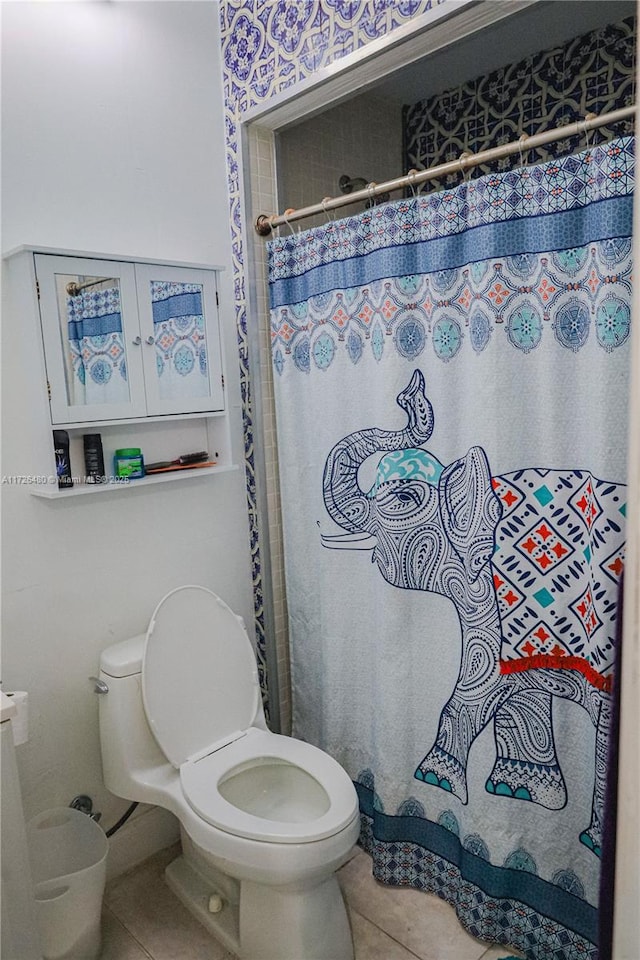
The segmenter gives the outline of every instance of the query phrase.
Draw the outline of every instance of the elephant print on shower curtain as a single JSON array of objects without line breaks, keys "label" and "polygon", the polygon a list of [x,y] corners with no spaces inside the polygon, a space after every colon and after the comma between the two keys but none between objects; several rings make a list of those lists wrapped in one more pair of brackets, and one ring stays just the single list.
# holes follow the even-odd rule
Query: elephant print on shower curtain
[{"label": "elephant print on shower curtain", "polygon": [[[418,765],[414,776],[425,784],[440,787],[467,803],[466,769],[469,749],[480,732],[493,721],[496,752],[494,768],[487,772],[486,788],[489,793],[536,803],[554,811],[566,806],[567,790],[555,750],[552,711],[554,696],[582,705],[596,728],[592,822],[580,833],[581,842],[600,854],[617,590],[623,564],[625,485],[596,478],[579,464],[558,470],[547,465],[494,476],[485,451],[478,445],[447,466],[422,446],[431,436],[435,418],[419,369],[396,400],[409,419],[404,430],[361,429],[341,439],[328,454],[323,477],[324,502],[331,517],[347,533],[321,538],[324,546],[373,550],[373,559],[385,581],[402,589],[431,592],[448,597],[455,605],[462,632],[462,655],[457,683],[441,712],[436,741]],[[381,453],[373,486],[366,492],[358,485],[358,470],[366,458]]]}]

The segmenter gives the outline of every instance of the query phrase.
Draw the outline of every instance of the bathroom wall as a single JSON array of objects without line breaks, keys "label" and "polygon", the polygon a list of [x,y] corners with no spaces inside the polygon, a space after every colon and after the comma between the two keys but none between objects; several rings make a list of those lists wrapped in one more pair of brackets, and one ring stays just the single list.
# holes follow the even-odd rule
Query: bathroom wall
[{"label": "bathroom wall", "polygon": [[[277,136],[278,191],[281,209],[300,208],[317,203],[321,198],[341,195],[338,182],[342,174],[380,183],[397,177],[402,167],[402,115],[396,103],[379,96],[372,92],[358,97],[284,131]],[[308,229],[325,221],[326,217],[322,214],[294,225],[294,229]],[[356,213],[364,209],[364,201],[332,214],[337,218],[343,213]]]},{"label": "bathroom wall", "polygon": [[[92,796],[108,828],[129,804],[106,793],[102,780],[97,720],[97,699],[87,678],[97,672],[101,648],[144,630],[155,604],[167,590],[184,583],[200,583],[218,592],[252,627],[253,608],[225,161],[217,4],[198,2],[51,3],[7,2],[2,4],[2,251],[26,244],[126,255],[213,263],[225,266],[220,294],[232,431],[235,472],[142,489],[49,502],[31,496],[25,486],[2,485],[2,689],[26,689],[30,696],[30,741],[17,751],[27,817],[85,791]],[[32,317],[15,317],[7,307],[3,310],[2,475],[34,473],[28,409],[32,385],[30,358],[21,355],[20,324],[34,322]],[[123,829],[130,858],[149,854],[149,843],[163,845],[173,825],[158,821],[142,841],[142,816]]]}]

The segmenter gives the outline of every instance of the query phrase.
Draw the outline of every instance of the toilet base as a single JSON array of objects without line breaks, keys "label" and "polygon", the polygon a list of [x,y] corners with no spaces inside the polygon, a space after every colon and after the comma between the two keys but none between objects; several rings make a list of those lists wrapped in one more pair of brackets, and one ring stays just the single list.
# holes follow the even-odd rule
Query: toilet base
[{"label": "toilet base", "polygon": [[269,886],[243,881],[241,885],[240,911],[241,960],[353,960],[354,956],[350,928],[344,901],[336,876],[332,875],[313,887],[294,888]]},{"label": "toilet base", "polygon": [[236,956],[241,957],[239,933],[239,906],[223,897],[223,909],[215,914],[210,912],[209,907],[210,896],[220,891],[191,866],[184,856],[180,856],[167,866],[164,876],[168,886],[191,913],[214,937]]},{"label": "toilet base", "polygon": [[[239,903],[227,897],[215,882],[215,876],[209,879],[181,855],[167,867],[165,873],[167,884],[189,910],[218,941],[242,960],[354,960],[350,927],[343,898],[335,873],[319,883],[299,888],[291,886],[279,887],[241,881]],[[209,909],[210,896],[220,892],[224,904],[219,913],[211,913]]]}]

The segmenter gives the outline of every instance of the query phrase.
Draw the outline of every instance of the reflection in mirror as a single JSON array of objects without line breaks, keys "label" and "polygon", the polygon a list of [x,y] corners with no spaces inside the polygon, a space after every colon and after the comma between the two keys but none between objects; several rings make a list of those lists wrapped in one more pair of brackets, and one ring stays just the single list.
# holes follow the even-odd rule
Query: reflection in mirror
[{"label": "reflection in mirror", "polygon": [[123,333],[119,279],[115,278],[56,274],[56,286],[60,331],[64,361],[67,396],[70,405],[109,404],[129,401],[129,389]]},{"label": "reflection in mirror", "polygon": [[201,284],[154,280],[150,283],[159,392],[161,399],[207,397],[210,392],[203,301],[203,289]]}]

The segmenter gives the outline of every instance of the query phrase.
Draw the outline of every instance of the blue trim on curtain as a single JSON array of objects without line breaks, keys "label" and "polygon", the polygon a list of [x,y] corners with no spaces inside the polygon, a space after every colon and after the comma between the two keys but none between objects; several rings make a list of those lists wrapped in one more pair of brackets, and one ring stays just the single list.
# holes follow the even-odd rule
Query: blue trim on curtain
[{"label": "blue trim on curtain", "polygon": [[154,324],[156,324],[183,316],[199,316],[203,314],[202,305],[202,297],[200,293],[184,293],[173,295],[161,300],[157,300],[152,303],[153,319]]},{"label": "blue trim on curtain", "polygon": [[375,809],[373,791],[359,783],[355,783],[362,813],[373,821],[374,838],[384,842],[404,842],[413,843],[435,853],[456,866],[467,881],[475,884],[491,897],[521,901],[544,916],[554,920],[593,943],[598,943],[598,910],[587,902],[526,871],[496,866],[465,849],[456,835],[439,824],[417,816],[389,816]]},{"label": "blue trim on curtain", "polygon": [[69,340],[80,340],[87,337],[103,336],[114,332],[121,333],[122,329],[121,316],[120,312],[94,317],[88,317],[83,319],[70,321],[68,325],[68,334]]},{"label": "blue trim on curtain", "polygon": [[360,286],[380,279],[452,269],[477,261],[493,257],[513,257],[523,253],[537,253],[572,248],[605,239],[629,236],[632,232],[633,196],[610,198],[571,210],[504,221],[467,229],[462,233],[410,244],[404,243],[315,267],[301,274],[284,279],[270,279],[271,308],[298,302],[335,289]]}]

